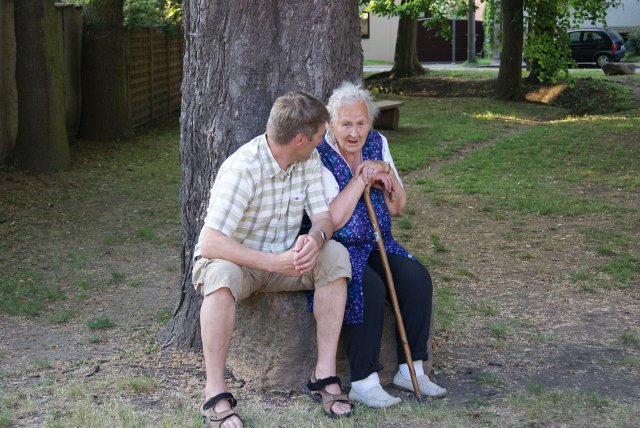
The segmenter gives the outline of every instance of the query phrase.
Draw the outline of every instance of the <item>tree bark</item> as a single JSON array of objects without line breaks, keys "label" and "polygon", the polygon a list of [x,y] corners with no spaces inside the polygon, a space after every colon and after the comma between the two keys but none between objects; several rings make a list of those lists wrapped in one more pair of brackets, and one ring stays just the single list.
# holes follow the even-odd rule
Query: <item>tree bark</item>
[{"label": "tree bark", "polygon": [[82,22],[82,7],[63,4],[56,6],[58,16],[60,20],[61,26],[59,37],[62,54],[62,60],[65,91],[66,122],[67,132],[71,142],[77,134],[80,119],[81,111],[81,54],[83,27]]},{"label": "tree bark", "polygon": [[345,80],[362,82],[362,53],[360,43],[358,10],[356,2],[336,0],[319,0],[312,2],[266,0],[262,2],[214,0],[186,0],[183,5],[185,47],[181,121],[181,149],[182,183],[180,198],[182,213],[182,270],[180,298],[174,316],[160,336],[166,345],[182,348],[200,347],[199,310],[201,298],[195,294],[191,281],[193,250],[202,225],[208,201],[208,193],[221,163],[237,148],[265,130],[266,122],[272,103],[277,97],[290,90],[305,90],[326,101],[335,87]]},{"label": "tree bark", "polygon": [[477,63],[476,54],[476,35],[475,4],[475,0],[468,0],[468,8],[467,13],[468,19],[468,29],[467,52],[467,62],[472,63]]},{"label": "tree bark", "polygon": [[503,46],[497,83],[496,94],[497,98],[503,100],[523,100],[522,77],[523,26],[523,14],[524,0],[503,0],[501,3],[501,9],[503,21]]},{"label": "tree bark", "polygon": [[82,54],[81,117],[78,134],[82,138],[101,141],[113,140],[126,135],[130,127],[127,94],[125,53],[126,37],[123,25],[123,0],[93,0],[89,5],[85,6],[83,15],[84,23],[82,46]]},{"label": "tree bark", "polygon": [[399,20],[394,59],[394,64],[390,73],[390,78],[397,78],[415,76],[423,74],[425,71],[418,59],[416,45],[417,33],[416,20],[406,16],[401,16]]},{"label": "tree bark", "polygon": [[13,0],[0,2],[0,110],[2,113],[0,115],[0,164],[4,163],[8,156],[12,153],[15,146],[18,126],[18,99],[16,83],[16,45],[14,21],[14,5]]},{"label": "tree bark", "polygon": [[18,91],[18,130],[15,151],[16,165],[20,168],[43,171],[65,168],[69,163],[69,148],[65,122],[65,97],[60,48],[58,41],[58,20],[53,3],[49,0],[32,0],[16,3],[14,7],[17,51],[16,62],[16,80]]}]

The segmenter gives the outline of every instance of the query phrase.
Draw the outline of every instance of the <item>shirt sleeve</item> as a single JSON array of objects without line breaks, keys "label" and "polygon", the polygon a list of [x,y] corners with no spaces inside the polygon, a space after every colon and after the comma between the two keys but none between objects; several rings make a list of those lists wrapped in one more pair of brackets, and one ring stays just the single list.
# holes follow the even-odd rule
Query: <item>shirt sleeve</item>
[{"label": "shirt sleeve", "polygon": [[382,160],[390,164],[391,167],[395,173],[401,185],[404,187],[402,180],[399,175],[392,158],[387,139],[384,135],[380,134],[382,141]]},{"label": "shirt sleeve", "polygon": [[323,167],[318,152],[314,150],[311,157],[305,164],[306,177],[306,181],[308,184],[305,199],[305,210],[309,216],[329,210],[323,187],[323,178],[322,171]]},{"label": "shirt sleeve", "polygon": [[235,232],[243,216],[244,212],[249,205],[253,193],[250,175],[240,169],[232,167],[228,167],[223,164],[211,189],[209,203],[205,220],[205,225],[221,232],[229,237]]},{"label": "shirt sleeve", "polygon": [[337,181],[331,171],[327,168],[323,166],[322,169],[322,182],[325,198],[328,205],[338,196],[340,189]]}]

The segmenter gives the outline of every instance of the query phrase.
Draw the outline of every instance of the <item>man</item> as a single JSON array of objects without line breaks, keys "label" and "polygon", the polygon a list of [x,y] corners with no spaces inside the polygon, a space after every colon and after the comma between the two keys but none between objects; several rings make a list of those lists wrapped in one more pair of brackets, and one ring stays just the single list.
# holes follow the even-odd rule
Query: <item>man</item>
[{"label": "man", "polygon": [[[303,92],[291,92],[275,100],[268,120],[266,133],[255,138],[231,155],[222,165],[212,188],[207,214],[195,251],[193,281],[197,291],[204,295],[200,316],[206,375],[205,400],[202,412],[210,427],[243,427],[243,422],[233,409],[237,401],[226,389],[224,374],[225,363],[234,327],[235,305],[255,292],[314,290],[314,316],[316,320],[318,357],[308,388],[323,401],[323,411],[330,417],[350,416],[352,409],[349,400],[341,391],[336,372],[336,354],[346,299],[346,284],[351,274],[348,252],[341,244],[327,240],[332,236],[333,227],[321,184],[321,162],[315,149],[321,142],[329,116],[325,107],[317,98]],[[305,209],[311,220],[312,226],[307,235],[298,235]]]}]

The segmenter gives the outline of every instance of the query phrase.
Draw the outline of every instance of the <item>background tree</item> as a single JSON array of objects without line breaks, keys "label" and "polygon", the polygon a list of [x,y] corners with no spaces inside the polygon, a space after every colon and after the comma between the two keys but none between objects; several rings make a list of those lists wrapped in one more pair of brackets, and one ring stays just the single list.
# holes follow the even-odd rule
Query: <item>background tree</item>
[{"label": "background tree", "polygon": [[69,164],[69,149],[65,118],[65,96],[62,69],[61,51],[58,42],[58,20],[53,3],[49,0],[30,0],[17,2],[14,9],[16,48],[16,81],[18,92],[18,128],[15,149],[16,164],[20,168],[43,171],[64,168]]},{"label": "background tree", "polygon": [[332,90],[344,80],[362,81],[362,55],[359,30],[359,13],[356,2],[340,0],[322,0],[307,2],[269,0],[258,2],[243,0],[230,2],[226,0],[185,0],[183,8],[185,47],[181,123],[181,149],[182,185],[180,197],[182,213],[182,270],[180,302],[162,336],[168,345],[184,348],[201,346],[199,327],[199,309],[202,299],[195,294],[191,281],[193,249],[202,226],[208,200],[208,193],[220,165],[237,148],[265,130],[266,121],[273,101],[288,90],[306,90],[326,101]]},{"label": "background tree", "polygon": [[81,138],[107,141],[119,138],[126,134],[129,129],[129,113],[126,92],[125,33],[123,25],[123,0],[92,0],[84,9],[83,15],[84,23],[82,50],[82,91],[81,120],[78,133]]},{"label": "background tree", "polygon": [[448,16],[459,16],[466,8],[466,0],[402,0],[398,3],[385,0],[360,0],[360,4],[367,11],[379,16],[399,16],[399,21],[393,66],[389,74],[389,78],[409,77],[423,74],[425,70],[418,59],[416,47],[417,43],[417,18],[429,17],[423,20],[422,24],[429,28],[440,28],[439,32],[446,38],[450,38],[451,27],[448,21]]},{"label": "background tree", "polygon": [[476,23],[475,16],[476,8],[474,0],[468,0],[467,7],[468,36],[467,45],[467,62],[473,63],[477,63],[476,54],[476,50],[475,46],[476,38]]},{"label": "background tree", "polygon": [[401,15],[399,20],[396,43],[394,54],[394,63],[389,75],[390,79],[420,75],[426,71],[418,59],[417,52],[417,20],[408,15]]},{"label": "background tree", "polygon": [[361,0],[360,3],[364,10],[378,16],[398,16],[399,19],[394,57],[394,63],[392,69],[389,73],[390,79],[420,75],[425,72],[417,56],[416,44],[417,38],[417,19],[429,13],[435,0],[401,0],[399,3],[391,1],[379,0]]},{"label": "background tree", "polygon": [[124,15],[124,25],[127,27],[146,27],[163,26],[181,24],[181,16],[182,0],[125,0],[123,9]]},{"label": "background tree", "polygon": [[615,0],[604,2],[600,0],[531,0],[525,3],[525,28],[527,28],[527,37],[524,46],[524,55],[530,67],[529,81],[554,82],[560,78],[569,79],[568,69],[575,64],[571,57],[567,30],[576,27],[583,22],[587,21],[593,24],[606,22],[607,8],[618,7],[622,4],[620,0]]},{"label": "background tree", "polygon": [[517,101],[523,99],[522,78],[522,58],[524,29],[523,25],[524,7],[524,0],[501,0],[501,10],[503,26],[503,43],[496,89],[496,98],[504,100],[512,100]]},{"label": "background tree", "polygon": [[0,116],[0,164],[4,163],[8,155],[13,152],[15,146],[18,124],[18,107],[17,103],[18,99],[15,75],[16,59],[16,45],[14,19],[14,7],[13,0],[0,2],[0,110],[2,113]]}]

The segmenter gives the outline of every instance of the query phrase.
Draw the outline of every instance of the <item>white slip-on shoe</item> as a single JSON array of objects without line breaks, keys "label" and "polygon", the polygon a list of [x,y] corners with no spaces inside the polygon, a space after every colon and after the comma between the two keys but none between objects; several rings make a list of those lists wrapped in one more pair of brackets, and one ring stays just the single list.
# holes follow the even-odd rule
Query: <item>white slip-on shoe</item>
[{"label": "white slip-on shoe", "polygon": [[386,408],[401,402],[401,398],[392,396],[384,390],[380,384],[377,384],[367,389],[363,394],[352,388],[349,394],[349,399],[363,404],[369,407],[376,408]]},{"label": "white slip-on shoe", "polygon": [[[441,387],[430,380],[427,375],[417,376],[418,386],[419,386],[421,395],[425,395],[434,398],[439,398],[445,396],[447,392],[446,389]],[[393,379],[393,385],[402,390],[413,392],[413,387],[411,379],[407,379],[398,371]]]}]

